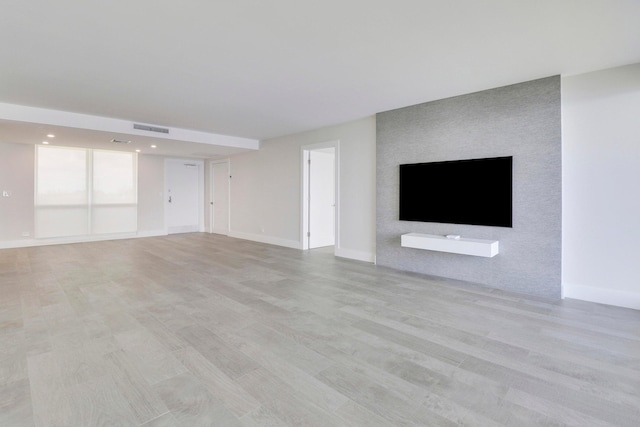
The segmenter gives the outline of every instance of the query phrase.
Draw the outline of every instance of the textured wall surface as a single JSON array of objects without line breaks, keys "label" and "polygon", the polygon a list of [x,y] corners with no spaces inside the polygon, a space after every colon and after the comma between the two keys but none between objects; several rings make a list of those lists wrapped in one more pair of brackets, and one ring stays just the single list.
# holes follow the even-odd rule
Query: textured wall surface
[{"label": "textured wall surface", "polygon": [[[377,264],[394,268],[473,282],[501,289],[555,299],[561,296],[561,89],[559,76],[547,78],[432,102],[377,114],[377,197],[376,258]],[[513,228],[398,221],[399,164],[492,157],[513,156]],[[470,238],[500,240],[500,252],[495,258],[485,258],[400,247],[400,235],[410,232],[442,235],[455,234]],[[425,183],[424,199],[429,199],[428,186],[447,186],[446,182]]]}]

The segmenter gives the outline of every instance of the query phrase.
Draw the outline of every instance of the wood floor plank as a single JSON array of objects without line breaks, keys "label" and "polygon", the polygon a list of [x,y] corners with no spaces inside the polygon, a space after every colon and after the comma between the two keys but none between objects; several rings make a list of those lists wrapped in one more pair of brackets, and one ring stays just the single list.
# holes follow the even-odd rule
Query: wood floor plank
[{"label": "wood floor plank", "polygon": [[70,426],[129,425],[153,427],[191,425],[260,426],[395,426],[402,425],[563,426],[637,426],[640,413],[640,311],[573,300],[550,301],[455,280],[404,272],[333,256],[332,249],[302,251],[204,233],[190,233],[149,238],[0,250],[0,426]]},{"label": "wood floor plank", "polygon": [[18,330],[0,334],[0,385],[11,383],[21,380],[26,379],[28,375],[27,368],[27,345],[24,331]]},{"label": "wood floor plank", "polygon": [[56,360],[53,352],[49,352],[28,357],[28,366],[31,397],[35,424],[39,427],[50,426],[66,426],[73,425],[71,420],[72,416],[71,402],[63,384],[60,368]]},{"label": "wood floor plank", "polygon": [[516,418],[511,411],[511,420],[519,425],[526,425],[523,423],[530,423],[533,425],[540,425],[544,415],[544,422],[549,423],[553,421],[559,424],[578,427],[587,426],[595,427],[598,426],[609,426],[616,425],[593,417],[583,413],[566,407],[561,404],[537,397],[522,391],[515,389],[510,389],[505,397],[505,401],[514,403],[522,407],[528,408],[535,415],[532,417],[530,412],[527,418]]},{"label": "wood floor plank", "polygon": [[260,406],[254,410],[249,413],[245,414],[240,420],[244,427],[288,427],[285,423],[279,419],[270,411],[264,406]]},{"label": "wood floor plank", "polygon": [[139,311],[134,313],[133,312],[133,317],[150,333],[154,336],[159,343],[169,351],[175,351],[184,348],[187,344],[182,341],[178,336],[167,328],[159,321],[147,311]]},{"label": "wood floor plank", "polygon": [[338,365],[334,365],[318,374],[318,378],[377,415],[399,426],[431,425],[446,426],[454,426],[455,422],[423,409],[418,402],[410,402],[406,400],[394,390],[378,383],[357,372]]},{"label": "wood floor plank", "polygon": [[[460,340],[457,333],[453,336],[447,335],[442,336],[440,332],[427,327],[423,323],[419,329],[393,321],[384,321],[384,326],[373,326],[362,322],[358,324],[362,329],[374,333],[394,340],[412,348],[417,349],[419,338],[424,337],[429,342],[428,347],[433,349],[445,346],[460,353],[461,357],[475,356],[488,361],[497,361],[508,367],[523,371],[529,374],[546,380],[555,383],[563,382],[574,389],[594,394],[602,393],[602,388],[595,388],[586,381],[594,382],[592,374],[598,374],[598,370],[588,370],[592,375],[584,376],[587,380],[580,378],[563,378],[548,371],[560,372],[550,364],[546,364],[544,370],[537,369],[533,363],[525,364],[520,361],[527,358],[530,352],[524,349],[509,345],[505,343],[501,346],[489,338],[475,339],[469,341],[469,337],[464,337]],[[622,381],[622,386],[628,385],[630,392],[624,393],[619,393],[619,385],[610,387],[607,392],[609,401],[627,404],[631,404],[637,400],[636,390],[640,385],[638,381],[628,380]],[[387,329],[386,325],[395,326],[396,330],[391,327]],[[416,342],[411,342],[410,337],[414,337]],[[475,347],[468,345],[475,343]],[[405,333],[409,333],[409,339]],[[610,380],[614,381],[615,377]]]},{"label": "wood floor plank", "polygon": [[27,378],[4,384],[0,386],[0,425],[4,426],[19,427],[31,427],[35,426],[32,407],[32,403],[29,382]]},{"label": "wood floor plank", "polygon": [[207,389],[193,374],[187,372],[155,384],[154,388],[159,394],[177,421],[178,425],[193,426],[210,426],[217,425],[233,427],[241,425],[240,421],[230,412]]},{"label": "wood floor plank", "polygon": [[205,327],[199,326],[192,326],[181,329],[178,333],[183,340],[188,343],[215,366],[231,378],[236,379],[259,367],[258,364],[231,346],[226,343],[218,336]]},{"label": "wood floor plank", "polygon": [[[456,402],[470,411],[471,416],[485,417],[485,424],[489,425],[491,420],[501,425],[553,425],[553,420],[543,415],[505,400],[509,387],[495,380],[460,369],[442,361],[363,332],[353,336],[353,341],[348,345],[368,355],[364,360],[410,383],[423,388],[427,391]],[[496,411],[496,406],[502,410]]]},{"label": "wood floor plank", "polygon": [[71,409],[71,419],[68,425],[106,427],[116,426],[129,427],[137,426],[138,423],[126,399],[120,392],[110,376],[104,376],[95,378],[90,381],[67,388]]},{"label": "wood floor plank", "polygon": [[212,394],[218,400],[235,415],[239,418],[261,406],[254,398],[238,385],[235,381],[193,348],[187,347],[173,353],[176,357],[191,373],[202,381],[204,385]]},{"label": "wood floor plank", "polygon": [[245,375],[238,380],[242,387],[259,401],[272,413],[286,424],[292,426],[323,427],[329,425],[340,425],[340,419],[334,415],[321,409],[313,403],[299,398],[295,391],[275,375],[265,369],[261,368]]},{"label": "wood floor plank", "polygon": [[293,364],[288,358],[281,356],[254,342],[246,340],[240,337],[225,335],[225,338],[232,342],[247,355],[260,364],[260,366],[281,380],[296,391],[297,395],[305,400],[310,401],[321,408],[329,412],[334,412],[348,401],[346,397],[317,379],[309,373]]},{"label": "wood floor plank", "polygon": [[236,332],[236,335],[247,341],[256,343],[266,350],[274,353],[288,361],[291,364],[312,375],[320,371],[333,364],[333,362],[321,354],[298,343],[276,330],[261,324],[255,324]]},{"label": "wood floor plank", "polygon": [[152,389],[138,370],[128,359],[126,355],[122,350],[104,355],[106,362],[106,370],[114,381],[117,388],[126,400],[129,407],[137,422],[142,424],[158,417],[169,411],[160,398]]},{"label": "wood floor plank", "polygon": [[341,419],[345,427],[358,427],[362,426],[375,427],[391,427],[394,425],[390,421],[383,418],[366,409],[352,400],[348,400],[344,405],[337,409],[336,413]]},{"label": "wood floor plank", "polygon": [[635,425],[640,417],[640,407],[617,403],[599,398],[588,394],[580,390],[575,390],[542,380],[525,373],[501,366],[497,364],[475,358],[469,358],[463,362],[460,367],[500,381],[508,384],[513,388],[526,392],[577,411],[601,420],[618,425]]},{"label": "wood floor plank", "polygon": [[116,335],[116,339],[120,346],[123,350],[127,357],[138,370],[149,384],[153,384],[186,372],[186,368],[151,334],[144,327]]},{"label": "wood floor plank", "polygon": [[174,427],[180,425],[176,419],[170,411],[160,416],[141,425],[141,427]]}]

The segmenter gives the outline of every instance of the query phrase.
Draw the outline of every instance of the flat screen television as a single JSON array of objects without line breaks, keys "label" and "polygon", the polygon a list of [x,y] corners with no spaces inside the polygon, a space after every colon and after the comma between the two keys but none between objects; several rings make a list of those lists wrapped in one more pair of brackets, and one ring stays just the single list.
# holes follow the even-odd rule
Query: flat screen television
[{"label": "flat screen television", "polygon": [[399,219],[403,221],[414,221],[492,226],[501,227],[512,227],[512,157],[487,158],[400,165]]}]

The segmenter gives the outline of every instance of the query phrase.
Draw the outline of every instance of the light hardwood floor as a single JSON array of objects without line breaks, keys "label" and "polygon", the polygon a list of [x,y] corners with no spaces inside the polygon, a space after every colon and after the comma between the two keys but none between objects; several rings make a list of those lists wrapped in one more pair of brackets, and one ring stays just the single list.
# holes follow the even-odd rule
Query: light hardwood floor
[{"label": "light hardwood floor", "polygon": [[0,426],[368,426],[525,426],[529,425],[640,426],[640,312],[578,301],[550,302],[443,279],[410,274],[338,258],[323,251],[305,252],[218,236],[199,233],[164,237],[6,250],[0,252]]}]

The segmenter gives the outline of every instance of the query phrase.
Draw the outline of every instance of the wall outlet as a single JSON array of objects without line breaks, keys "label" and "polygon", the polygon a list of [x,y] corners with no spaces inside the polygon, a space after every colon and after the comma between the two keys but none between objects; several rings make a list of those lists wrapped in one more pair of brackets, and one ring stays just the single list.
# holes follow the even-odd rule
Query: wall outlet
[{"label": "wall outlet", "polygon": [[26,231],[25,231],[20,234],[24,237],[28,237],[30,236],[30,232]]}]

